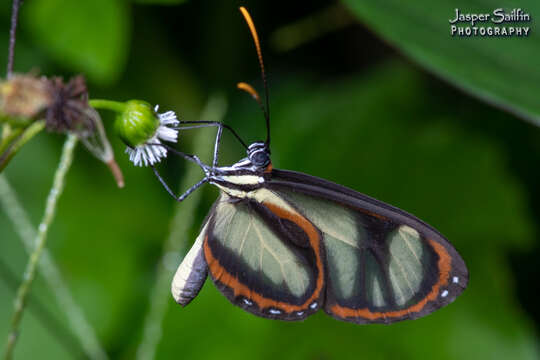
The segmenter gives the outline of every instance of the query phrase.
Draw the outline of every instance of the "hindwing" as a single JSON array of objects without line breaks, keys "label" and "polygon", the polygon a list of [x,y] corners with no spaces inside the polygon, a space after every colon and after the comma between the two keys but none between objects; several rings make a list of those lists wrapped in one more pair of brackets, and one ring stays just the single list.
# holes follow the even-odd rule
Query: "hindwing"
[{"label": "hindwing", "polygon": [[319,309],[323,302],[325,276],[323,263],[321,234],[314,225],[298,213],[295,209],[265,190],[259,189],[260,199],[251,198],[239,199],[222,194],[209,221],[209,226],[204,243],[204,253],[211,277],[217,286],[231,302],[256,315],[283,320],[301,320]]}]

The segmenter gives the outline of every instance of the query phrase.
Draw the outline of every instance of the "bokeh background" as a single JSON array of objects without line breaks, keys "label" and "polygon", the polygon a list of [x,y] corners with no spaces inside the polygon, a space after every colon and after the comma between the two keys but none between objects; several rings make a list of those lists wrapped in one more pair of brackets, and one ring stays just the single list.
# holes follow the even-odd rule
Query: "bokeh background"
[{"label": "bokeh background", "polygon": [[[388,0],[369,3],[365,1],[188,1],[66,0],[26,0],[22,8],[15,62],[16,71],[68,77],[79,72],[87,76],[91,97],[117,100],[142,99],[176,111],[183,120],[197,120],[209,97],[224,99],[228,105],[224,119],[249,142],[264,138],[264,120],[255,102],[235,89],[236,81],[249,81],[262,91],[257,61],[249,32],[236,7],[248,6],[258,28],[268,71],[272,120],[272,152],[274,166],[304,172],[332,180],[414,213],[443,232],[464,257],[470,272],[470,287],[451,305],[425,318],[395,324],[362,326],[335,321],[321,312],[298,324],[259,319],[231,305],[208,280],[198,297],[186,309],[176,305],[168,292],[168,281],[162,289],[166,303],[162,337],[158,343],[156,359],[223,359],[532,359],[539,358],[540,234],[540,132],[539,127],[540,41],[536,19],[540,14],[540,5],[532,1],[506,2],[507,8],[522,7],[533,16],[531,36],[521,39],[452,39],[447,24],[457,6],[469,11],[493,9],[501,5],[492,1],[401,2]],[[106,168],[80,145],[47,244],[74,295],[111,359],[135,359],[160,268],[171,279],[180,256],[161,258],[174,213],[187,230],[173,235],[182,252],[190,246],[218,190],[208,187],[178,206],[158,183],[149,169],[133,167],[113,131],[111,114],[102,113],[116,156],[126,178],[126,187],[119,191]],[[39,275],[24,320],[15,358],[69,359],[86,358],[52,292]],[[22,149],[5,171],[35,225],[39,222],[65,136],[43,133]],[[0,213],[0,340],[6,339],[15,288],[20,280],[28,257],[3,209]],[[177,148],[190,152],[208,143],[216,130],[183,131]],[[176,190],[192,166],[172,157],[160,169]],[[222,164],[233,163],[245,154],[231,136],[224,136]],[[0,3],[0,41],[6,50],[11,2]]]}]

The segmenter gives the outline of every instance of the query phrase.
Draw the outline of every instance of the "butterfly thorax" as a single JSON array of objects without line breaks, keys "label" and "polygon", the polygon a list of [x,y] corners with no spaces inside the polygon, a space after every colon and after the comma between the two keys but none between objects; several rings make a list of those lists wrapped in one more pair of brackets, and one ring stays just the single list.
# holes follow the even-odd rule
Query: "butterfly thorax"
[{"label": "butterfly thorax", "polygon": [[247,150],[247,157],[242,159],[233,165],[226,167],[218,167],[213,169],[213,173],[210,177],[210,182],[232,197],[241,198],[245,198],[249,193],[262,187],[265,181],[265,175],[271,170],[270,151],[267,143],[260,141],[251,144]]}]

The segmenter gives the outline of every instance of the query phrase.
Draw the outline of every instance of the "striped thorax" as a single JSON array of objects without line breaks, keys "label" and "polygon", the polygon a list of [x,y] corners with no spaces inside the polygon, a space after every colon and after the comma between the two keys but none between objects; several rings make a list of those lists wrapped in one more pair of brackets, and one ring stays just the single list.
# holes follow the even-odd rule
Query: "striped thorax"
[{"label": "striped thorax", "polygon": [[271,169],[270,152],[266,143],[259,141],[250,145],[247,150],[247,157],[241,160],[229,167],[219,167],[214,169],[214,173],[209,176],[211,184],[215,185],[231,197],[240,198],[247,198],[249,193],[260,188],[265,183],[265,173],[269,169]]}]

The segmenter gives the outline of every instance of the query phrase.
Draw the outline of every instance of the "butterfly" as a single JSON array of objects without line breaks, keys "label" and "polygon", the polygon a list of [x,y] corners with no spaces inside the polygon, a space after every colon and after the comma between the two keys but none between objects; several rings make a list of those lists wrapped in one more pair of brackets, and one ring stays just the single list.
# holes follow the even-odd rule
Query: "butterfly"
[{"label": "butterfly", "polygon": [[[258,37],[252,18],[246,9],[241,7],[241,12],[248,25],[255,44],[265,90],[265,105],[252,86],[240,82],[237,87],[249,93],[262,108],[266,121],[267,139],[247,146],[233,129],[220,122],[183,121],[184,129],[217,125],[217,132],[212,166],[205,164],[198,158],[173,149],[169,150],[200,166],[206,175],[203,179],[177,198],[153,166],[154,172],[164,187],[176,200],[181,201],[206,182],[220,188],[220,194],[210,211],[194,244],[176,271],[171,287],[172,295],[178,304],[185,306],[196,297],[209,274],[217,287],[231,303],[255,315],[266,318],[292,321],[303,320],[321,309],[334,318],[355,323],[388,323],[422,317],[454,301],[468,285],[468,271],[463,260],[448,240],[431,226],[407,212],[335,183],[298,172],[274,169],[270,157],[270,122],[267,80]],[[229,130],[246,147],[247,157],[230,166],[218,166],[218,153],[223,129]]]}]

